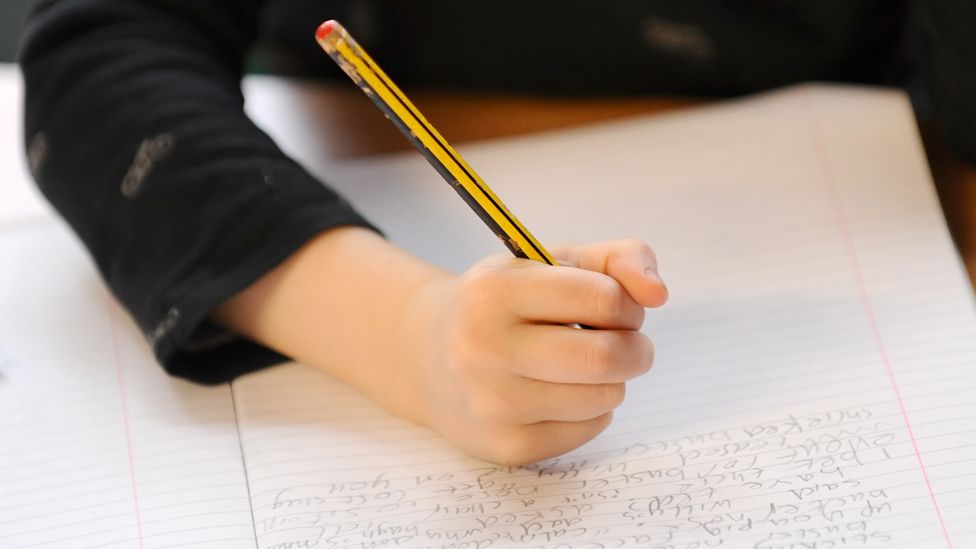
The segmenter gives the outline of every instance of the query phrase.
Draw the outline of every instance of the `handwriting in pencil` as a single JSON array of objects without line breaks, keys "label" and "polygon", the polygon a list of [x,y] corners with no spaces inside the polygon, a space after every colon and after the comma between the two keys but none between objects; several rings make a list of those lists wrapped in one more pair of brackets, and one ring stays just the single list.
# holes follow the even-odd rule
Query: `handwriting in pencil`
[{"label": "handwriting in pencil", "polygon": [[899,507],[883,480],[858,474],[862,466],[897,461],[897,448],[906,441],[900,425],[885,414],[884,406],[865,406],[796,417],[787,415],[739,428],[662,441],[637,442],[610,454],[568,460],[556,459],[525,468],[487,467],[478,470],[426,472],[403,477],[383,470],[371,476],[309,486],[285,487],[254,503],[260,547],[345,547],[420,546],[484,548],[520,545],[544,547],[573,547],[584,541],[586,547],[605,548],[633,545],[678,548],[749,545],[761,549],[788,547],[815,539],[835,547],[853,547],[890,541],[894,535],[875,524],[877,518],[890,516]]}]

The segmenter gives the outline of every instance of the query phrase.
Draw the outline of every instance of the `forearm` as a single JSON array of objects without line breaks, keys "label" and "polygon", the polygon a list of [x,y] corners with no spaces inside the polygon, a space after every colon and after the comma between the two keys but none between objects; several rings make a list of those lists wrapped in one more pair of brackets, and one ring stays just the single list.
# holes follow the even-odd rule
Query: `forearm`
[{"label": "forearm", "polygon": [[399,249],[371,231],[358,228],[339,228],[322,233],[253,285],[218,308],[214,317],[221,323],[248,337],[297,360],[323,369],[369,396],[398,415],[419,423],[426,423],[422,409],[415,397],[423,392],[417,385],[422,378],[417,361],[422,359],[432,319],[417,316],[434,313],[437,306],[407,307],[425,285],[434,280],[452,278],[448,274]]},{"label": "forearm", "polygon": [[231,3],[218,0],[63,0],[38,4],[26,26],[21,58],[27,90],[25,134],[35,178],[41,189],[85,243],[111,289],[139,323],[159,359],[171,373],[199,381],[220,382],[282,358],[223,336],[205,321],[213,308],[255,281],[315,235],[334,226],[367,224],[350,206],[289,158],[244,115],[240,81],[242,60],[256,33],[262,1],[252,0]]}]

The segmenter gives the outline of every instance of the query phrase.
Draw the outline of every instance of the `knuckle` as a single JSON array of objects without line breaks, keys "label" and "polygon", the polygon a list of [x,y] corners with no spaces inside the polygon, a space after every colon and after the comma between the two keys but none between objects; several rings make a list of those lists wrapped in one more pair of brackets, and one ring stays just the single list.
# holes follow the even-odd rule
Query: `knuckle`
[{"label": "knuckle", "polygon": [[602,280],[593,287],[593,300],[595,310],[599,317],[605,319],[613,319],[620,315],[623,304],[620,293],[620,289],[617,283],[611,280]]},{"label": "knuckle", "polygon": [[523,429],[513,429],[503,434],[496,447],[496,461],[506,465],[525,465],[533,462],[537,460],[540,454],[540,449],[536,440],[528,435]]},{"label": "knuckle", "polygon": [[473,268],[466,272],[460,277],[458,289],[459,300],[479,300],[489,293],[497,286],[499,276],[495,269],[484,267],[479,268]]},{"label": "knuckle", "polygon": [[626,369],[630,373],[632,377],[636,377],[645,373],[650,369],[653,363],[655,349],[653,344],[649,337],[642,333],[637,331],[627,333],[623,343],[627,348],[626,354],[628,363]]},{"label": "knuckle", "polygon": [[635,303],[632,304],[634,317],[633,320],[633,325],[635,329],[639,329],[643,324],[645,320],[646,314],[645,308]]},{"label": "knuckle", "polygon": [[645,250],[649,248],[646,243],[642,240],[637,238],[628,238],[621,241],[621,247],[633,251],[641,251]]},{"label": "knuckle", "polygon": [[651,247],[643,240],[635,238],[624,239],[621,246],[626,250],[633,253],[641,255],[645,254],[654,257],[654,253]]},{"label": "knuckle", "polygon": [[473,418],[484,426],[496,426],[500,425],[513,424],[517,422],[517,409],[503,397],[497,393],[489,391],[483,391],[471,398],[470,409]]},{"label": "knuckle", "polygon": [[483,313],[491,311],[497,312],[501,310],[506,310],[510,312],[517,310],[517,295],[520,287],[517,283],[520,278],[511,276],[510,269],[496,266],[473,269],[463,275],[459,293],[459,300],[462,308]]},{"label": "knuckle", "polygon": [[616,343],[615,338],[611,337],[611,334],[598,332],[593,334],[589,346],[587,354],[587,366],[592,374],[602,377],[609,375],[613,372],[616,360]]},{"label": "knuckle", "polygon": [[496,412],[494,406],[488,399],[479,396],[475,396],[469,399],[469,413],[476,423],[483,427],[495,424],[495,416]]},{"label": "knuckle", "polygon": [[623,383],[603,384],[603,397],[605,406],[604,409],[609,411],[619,407],[624,401],[626,393],[626,385]]},{"label": "knuckle", "polygon": [[649,337],[641,333],[638,333],[638,340],[641,346],[641,364],[642,368],[641,373],[646,373],[652,366],[654,361],[656,350],[654,343]]}]

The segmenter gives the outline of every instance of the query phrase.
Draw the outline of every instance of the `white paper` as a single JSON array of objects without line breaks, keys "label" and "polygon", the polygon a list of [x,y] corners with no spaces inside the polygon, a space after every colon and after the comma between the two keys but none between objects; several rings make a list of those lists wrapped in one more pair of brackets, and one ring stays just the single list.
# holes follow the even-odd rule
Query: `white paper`
[{"label": "white paper", "polygon": [[[0,377],[0,547],[288,547],[557,547],[755,548],[966,547],[976,544],[976,373],[976,327],[971,290],[946,232],[907,103],[900,93],[844,87],[805,87],[683,113],[462,148],[466,157],[543,243],[639,236],[656,247],[673,298],[665,308],[649,313],[645,328],[658,347],[655,369],[629,386],[628,399],[605,434],[569,455],[525,468],[503,468],[468,457],[435,434],[392,417],[349,388],[310,368],[294,364],[246,376],[230,386],[200,387],[169,378],[155,365],[141,335],[113,301],[72,235],[53,220],[0,226],[0,347],[18,362],[13,374]],[[415,153],[326,166],[304,128],[274,116],[280,84],[252,78],[246,88],[259,120],[284,146],[343,192],[396,242],[431,261],[458,271],[485,255],[505,250]]]},{"label": "white paper", "polygon": [[0,378],[0,548],[9,549],[32,547],[82,547],[153,548],[194,546],[224,548],[254,546],[253,526],[229,386],[213,388],[197,386],[168,377],[154,361],[142,337],[107,292],[74,238],[60,224],[49,223],[0,233],[0,340],[19,363],[15,373]]},{"label": "white paper", "polygon": [[[658,344],[656,367],[631,386],[613,425],[592,443],[562,458],[521,469],[501,468],[466,457],[431,433],[394,419],[328,377],[299,366],[253,375],[236,383],[259,542],[264,548],[296,543],[328,547],[755,547],[760,549],[815,547],[967,547],[976,540],[969,518],[976,512],[976,376],[976,330],[971,291],[949,241],[907,103],[900,93],[809,86],[714,108],[560,134],[468,147],[462,152],[543,243],[637,236],[655,245],[673,297],[667,307],[649,314],[645,329]],[[368,159],[348,167],[333,181],[400,245],[457,271],[484,254],[503,252],[492,236],[419,157],[407,155],[390,160]],[[303,144],[285,141],[300,155]]]}]

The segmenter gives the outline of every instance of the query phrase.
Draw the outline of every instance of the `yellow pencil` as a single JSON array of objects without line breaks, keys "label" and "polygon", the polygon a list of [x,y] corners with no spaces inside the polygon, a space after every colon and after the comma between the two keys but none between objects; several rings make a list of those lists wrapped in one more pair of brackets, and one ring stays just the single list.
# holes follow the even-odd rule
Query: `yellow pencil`
[{"label": "yellow pencil", "polygon": [[316,32],[317,41],[328,54],[398,128],[414,146],[504,243],[516,257],[526,258],[553,265],[558,264],[545,249],[506,207],[477,174],[432,126],[419,111],[338,22],[330,20],[322,24]]}]

